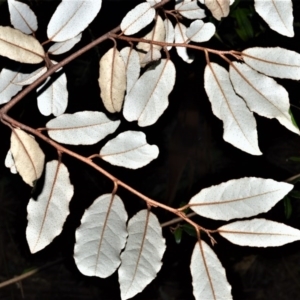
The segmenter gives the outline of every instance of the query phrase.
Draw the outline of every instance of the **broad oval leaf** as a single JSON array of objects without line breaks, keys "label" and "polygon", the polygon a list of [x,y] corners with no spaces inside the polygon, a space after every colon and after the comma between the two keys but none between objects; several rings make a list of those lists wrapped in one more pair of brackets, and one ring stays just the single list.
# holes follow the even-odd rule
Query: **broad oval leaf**
[{"label": "broad oval leaf", "polygon": [[175,82],[175,77],[176,71],[174,65],[170,60],[163,59],[157,64],[147,69],[145,73],[141,76],[126,96],[123,111],[124,116],[127,121],[138,121],[138,125],[143,127],[154,124],[162,114],[168,106],[168,96],[172,90]]},{"label": "broad oval leaf", "polygon": [[58,42],[62,42],[73,38],[83,31],[94,19],[100,11],[102,3],[102,0],[78,0],[74,1],[66,0],[61,0],[63,1],[59,4],[50,21],[47,28],[47,35],[50,40]]},{"label": "broad oval leaf", "polygon": [[22,89],[22,86],[16,85],[14,82],[14,80],[19,77],[18,76],[19,73],[5,68],[4,67],[1,71],[0,76],[0,105],[8,102],[15,95]]},{"label": "broad oval leaf", "polygon": [[231,291],[231,287],[227,280],[225,270],[214,251],[203,241],[201,240],[196,243],[193,251],[191,261],[190,267],[191,271],[193,288],[193,293],[196,300],[223,300],[227,300],[232,299]]},{"label": "broad oval leaf", "polygon": [[115,48],[111,48],[104,54],[100,60],[99,79],[99,84],[101,92],[101,97],[105,107],[109,112],[113,113],[118,112],[121,110],[124,98],[126,87],[126,73],[125,64],[123,60],[119,51]]},{"label": "broad oval leaf", "polygon": [[290,37],[294,36],[293,22],[294,20],[293,15],[292,0],[255,0],[254,3],[256,12],[260,15],[269,26],[273,30],[283,35]]},{"label": "broad oval leaf", "polygon": [[73,185],[70,182],[69,173],[65,165],[57,160],[46,163],[45,181],[43,189],[37,200],[31,198],[27,207],[28,217],[27,215],[28,223],[26,230],[26,237],[32,254],[41,250],[51,243],[53,239],[61,233],[63,225],[69,213],[69,203],[73,195],[74,191]]},{"label": "broad oval leaf", "polygon": [[[186,26],[183,24],[179,22],[177,22],[177,24],[175,26],[175,43],[189,43],[189,40],[187,36],[186,35]],[[186,62],[188,63],[192,63],[194,60],[194,58],[193,58],[188,55],[186,47],[176,47],[177,54]]]},{"label": "broad oval leaf", "polygon": [[112,121],[106,117],[105,113],[94,111],[83,111],[72,114],[64,114],[60,116],[49,121],[46,125],[48,132],[49,136],[54,140],[58,142],[73,145],[89,145],[97,143],[108,135],[112,133],[116,130],[120,123],[120,121]]},{"label": "broad oval leaf", "polygon": [[218,220],[230,220],[236,218],[244,218],[254,216],[268,211],[289,192],[293,189],[293,185],[282,182],[277,182],[271,179],[265,179],[252,177],[227,181],[218,185],[203,189],[190,200],[191,209],[198,214],[207,218]]},{"label": "broad oval leaf", "polygon": [[101,150],[100,153],[101,158],[106,161],[113,165],[120,166],[132,169],[137,169],[149,164],[152,160],[157,158],[159,153],[159,148],[155,145],[149,145],[146,140],[146,136],[143,132],[131,131],[127,131],[122,133],[121,133],[115,138],[107,142]]},{"label": "broad oval leaf", "polygon": [[289,79],[300,80],[300,54],[293,51],[278,47],[270,48],[265,48],[255,47],[253,48],[249,48],[243,51],[242,55],[245,62],[247,64],[252,68],[256,70],[269,76],[280,78],[285,78]]},{"label": "broad oval leaf", "polygon": [[211,12],[214,18],[215,18],[220,21],[221,19],[221,18],[229,16],[228,15],[230,10],[229,7],[231,3],[231,1],[229,0],[205,0],[204,2],[206,6]]},{"label": "broad oval leaf", "polygon": [[11,137],[11,146],[10,148],[12,153],[16,168],[18,172],[24,181],[31,186],[34,186],[35,181],[40,178],[42,174],[44,166],[44,162],[45,156],[35,139],[20,129],[13,129]]},{"label": "broad oval leaf", "polygon": [[120,25],[122,32],[126,35],[131,35],[137,33],[152,22],[155,16],[155,9],[151,7],[151,5],[147,2],[138,5],[127,13],[125,17],[123,19]]},{"label": "broad oval leaf", "polygon": [[31,9],[27,4],[18,1],[12,0],[8,0],[8,6],[10,14],[10,19],[13,26],[17,29],[21,31],[26,34],[31,34],[37,31],[38,26],[37,22],[37,18],[33,11]]},{"label": "broad oval leaf", "polygon": [[289,97],[287,91],[273,79],[260,73],[259,73],[246,65],[237,62],[233,62],[230,66],[230,78],[235,90],[246,102],[250,110],[262,116],[269,118],[275,118],[284,126],[288,129],[300,135],[299,129],[293,124],[289,111],[290,106],[289,103]]},{"label": "broad oval leaf", "polygon": [[64,53],[70,50],[71,49],[81,40],[82,35],[80,32],[80,34],[70,39],[63,42],[58,42],[52,45],[48,50],[49,53],[53,55],[59,55]]},{"label": "broad oval leaf", "polygon": [[256,122],[252,112],[250,112],[245,103],[241,98],[236,95],[231,84],[227,70],[215,63],[209,63],[206,67],[204,77],[205,89],[212,106],[213,113],[220,119],[223,121],[224,131],[223,137],[225,141],[240,149],[253,155],[262,155],[261,151],[259,150],[256,126]]},{"label": "broad oval leaf", "polygon": [[45,73],[47,72],[47,67],[42,67],[33,72],[28,74],[29,73],[18,73],[17,77],[13,80],[13,83],[16,85],[20,86],[29,85],[35,81]]},{"label": "broad oval leaf", "polygon": [[43,48],[39,42],[33,37],[25,34],[17,30],[10,27],[6,27],[0,26],[0,55],[7,57],[10,59],[23,63],[36,64],[42,62],[44,59],[45,53]]},{"label": "broad oval leaf", "polygon": [[[165,36],[165,42],[170,43],[174,43],[175,34],[175,30],[173,25],[171,21],[169,19],[165,19],[164,22],[166,38]],[[171,46],[167,46],[167,50],[169,50],[173,47]]]},{"label": "broad oval leaf", "polygon": [[126,87],[127,95],[135,83],[138,79],[140,74],[140,65],[139,56],[136,50],[130,47],[124,47],[120,52],[125,64],[126,76]]},{"label": "broad oval leaf", "polygon": [[5,158],[5,167],[9,168],[11,172],[11,173],[16,174],[17,174],[17,171],[14,160],[12,156],[11,150],[9,150]]},{"label": "broad oval leaf", "polygon": [[67,107],[68,103],[68,99],[67,80],[65,73],[61,72],[60,74],[57,73],[48,78],[37,90],[38,95],[37,98],[38,109],[42,115],[48,116],[51,114],[58,116],[64,113]]},{"label": "broad oval leaf", "polygon": [[148,210],[141,210],[129,220],[128,227],[128,239],[125,249],[121,255],[121,265],[118,271],[122,300],[128,299],[134,296],[145,288],[156,276],[162,265],[161,260],[166,248],[160,224],[156,216]]},{"label": "broad oval leaf", "polygon": [[75,262],[80,272],[87,276],[97,276],[103,278],[110,276],[118,267],[121,263],[120,254],[125,245],[127,236],[126,222],[128,217],[123,202],[117,195],[106,194],[97,198],[89,208],[85,212],[81,220],[81,226],[76,231],[76,241],[74,251],[74,256]]},{"label": "broad oval leaf", "polygon": [[285,244],[300,240],[300,230],[294,228],[281,223],[276,222],[264,219],[251,219],[253,220],[240,221],[234,222],[223,226],[218,229],[219,234],[231,242],[235,244],[243,246],[260,247],[268,247],[281,246]]},{"label": "broad oval leaf", "polygon": [[175,8],[180,14],[186,18],[191,19],[200,19],[205,18],[205,11],[198,6],[197,1],[185,0],[175,5]]},{"label": "broad oval leaf", "polygon": [[189,28],[187,28],[186,33],[187,38],[195,42],[205,42],[211,39],[211,38],[215,33],[216,29],[214,24],[209,22],[205,23],[201,20],[197,20],[191,23]]}]

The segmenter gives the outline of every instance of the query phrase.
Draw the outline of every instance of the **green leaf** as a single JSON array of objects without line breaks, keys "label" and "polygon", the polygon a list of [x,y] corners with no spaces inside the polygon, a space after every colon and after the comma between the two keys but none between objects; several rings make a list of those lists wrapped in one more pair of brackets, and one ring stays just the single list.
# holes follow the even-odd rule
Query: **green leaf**
[{"label": "green leaf", "polygon": [[189,235],[195,237],[197,236],[196,232],[193,226],[189,224],[184,224],[183,226],[182,224],[182,229]]},{"label": "green leaf", "polygon": [[290,192],[289,196],[297,199],[300,199],[300,191],[294,191]]},{"label": "green leaf", "polygon": [[291,117],[292,122],[295,126],[295,127],[299,129],[299,127],[295,119],[291,110],[289,110],[289,113]]},{"label": "green leaf", "polygon": [[178,227],[174,232],[174,237],[177,244],[180,244],[182,237],[182,233],[183,231],[181,227]]},{"label": "green leaf", "polygon": [[284,206],[284,210],[286,218],[289,219],[292,213],[292,207],[291,200],[287,195],[283,200]]},{"label": "green leaf", "polygon": [[300,157],[289,157],[288,160],[295,162],[300,162]]}]

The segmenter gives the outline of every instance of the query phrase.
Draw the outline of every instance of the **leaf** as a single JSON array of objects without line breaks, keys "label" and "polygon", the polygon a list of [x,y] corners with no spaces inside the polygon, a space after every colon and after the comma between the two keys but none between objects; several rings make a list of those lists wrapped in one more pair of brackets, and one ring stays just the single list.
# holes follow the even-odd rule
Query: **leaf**
[{"label": "leaf", "polygon": [[0,26],[0,55],[7,57],[10,59],[23,63],[35,64],[39,63],[43,61],[45,55],[44,50],[40,43],[33,37],[25,34],[17,30],[10,27],[6,27]]},{"label": "leaf", "polygon": [[230,0],[205,0],[204,2],[206,6],[211,12],[214,18],[215,18],[220,21],[221,19],[221,18],[229,16],[228,15],[230,10],[229,7],[231,3],[230,4]]},{"label": "leaf", "polygon": [[294,21],[293,14],[292,0],[255,0],[254,3],[256,12],[260,15],[269,26],[273,30],[283,35],[290,37],[294,37],[293,22]]},{"label": "leaf", "polygon": [[50,21],[47,28],[47,35],[50,40],[57,42],[62,42],[73,38],[83,31],[92,22],[99,12],[102,4],[102,0],[78,0],[74,1],[66,0],[61,0],[63,1],[59,4]]},{"label": "leaf", "polygon": [[221,264],[218,258],[214,252],[204,241],[200,240],[196,244],[193,251],[191,261],[190,267],[191,271],[193,288],[193,293],[196,300],[210,299],[213,300],[221,300],[225,299],[227,300],[232,299],[231,292],[231,287],[227,280],[225,270]]},{"label": "leaf", "polygon": [[214,24],[209,22],[205,23],[201,20],[196,20],[190,24],[190,26],[186,31],[186,37],[192,41],[202,43],[200,42],[205,42],[211,39],[211,38],[215,33],[216,29]]},{"label": "leaf", "polygon": [[251,177],[246,177],[240,179],[227,181],[227,182],[201,190],[199,193],[192,197],[189,203],[191,206],[190,208],[198,214],[207,218],[218,220],[230,220],[236,218],[244,218],[254,216],[268,211],[289,192],[293,189],[293,185],[282,182],[277,182],[271,179],[266,179]]},{"label": "leaf", "polygon": [[161,57],[161,53],[158,49],[153,48],[153,49],[148,51],[141,62],[142,66],[144,64],[147,64],[151,62],[158,61]]},{"label": "leaf", "polygon": [[69,203],[73,195],[74,191],[73,185],[70,182],[69,173],[65,165],[57,160],[54,160],[46,164],[45,183],[41,193],[36,202],[32,197],[30,200],[27,207],[28,217],[27,215],[28,223],[26,230],[26,236],[32,254],[41,250],[51,243],[53,239],[61,233],[63,225],[69,213]]},{"label": "leaf", "polygon": [[281,246],[295,241],[300,240],[300,230],[294,228],[281,223],[276,222],[263,219],[252,219],[254,220],[240,221],[234,222],[220,227],[218,230],[221,236],[222,236],[231,242],[235,244],[243,246],[260,247],[268,247]]},{"label": "leaf", "polygon": [[156,216],[148,210],[141,210],[129,220],[128,227],[128,240],[125,249],[121,255],[121,265],[118,271],[121,294],[122,300],[131,298],[144,289],[156,276],[162,265],[161,260],[166,248],[160,224]]},{"label": "leaf", "polygon": [[41,114],[47,116],[51,115],[58,116],[64,113],[67,107],[68,103],[68,99],[67,80],[65,73],[61,72],[60,74],[56,74],[51,77],[48,77],[46,81],[36,90],[38,94],[37,99],[38,108]]},{"label": "leaf", "polygon": [[20,129],[15,128],[12,132],[11,139],[11,147],[10,149],[14,159],[16,168],[18,172],[24,181],[31,186],[33,186],[35,181],[40,178],[42,174],[44,166],[44,162],[45,156],[38,144],[32,137]]},{"label": "leaf", "polygon": [[18,73],[16,78],[12,80],[15,85],[21,86],[20,88],[25,85],[29,85],[35,81],[45,73],[47,72],[47,67],[42,67],[33,72],[28,74],[29,73]]},{"label": "leaf", "polygon": [[80,32],[80,34],[70,39],[63,42],[59,42],[54,44],[48,49],[48,53],[52,54],[53,55],[59,55],[64,53],[70,50],[71,49],[81,40],[82,35]]},{"label": "leaf", "polygon": [[236,95],[230,82],[227,70],[215,63],[209,63],[205,69],[204,79],[206,92],[211,103],[213,112],[217,117],[223,121],[224,131],[223,137],[225,141],[240,149],[253,155],[262,155],[261,151],[259,150],[256,126],[256,122],[252,112],[250,112],[245,103],[241,98]]},{"label": "leaf", "polygon": [[125,65],[127,83],[126,90],[128,94],[129,92],[135,83],[138,79],[140,74],[140,67],[139,56],[136,50],[127,46],[120,51],[120,53],[124,61]]},{"label": "leaf", "polygon": [[11,150],[9,150],[5,158],[5,167],[9,168],[11,172],[11,173],[16,174],[17,174],[17,171],[14,160],[12,156]]},{"label": "leaf", "polygon": [[138,32],[144,28],[152,22],[155,16],[155,9],[151,7],[151,5],[147,2],[145,2],[138,5],[127,13],[125,17],[123,19],[120,25],[122,32],[126,35],[130,35],[134,34]]},{"label": "leaf", "polygon": [[[169,19],[165,19],[164,22],[165,29],[165,33],[166,37],[165,38],[165,42],[170,43],[174,43],[175,34],[175,30],[172,23]],[[167,50],[169,50],[173,47],[171,46],[167,46]]]},{"label": "leaf", "polygon": [[37,17],[28,5],[14,0],[8,0],[8,5],[10,16],[11,24],[17,29],[21,31],[26,34],[31,34],[37,31],[38,26],[37,21]]},{"label": "leaf", "polygon": [[270,48],[265,48],[255,47],[253,48],[249,48],[243,51],[242,55],[245,62],[247,64],[252,68],[256,70],[269,76],[280,78],[285,78],[289,79],[300,80],[300,54],[293,51],[278,47]]},{"label": "leaf", "polygon": [[163,0],[145,0],[152,6],[153,6],[161,2]]},{"label": "leaf", "polygon": [[120,123],[120,121],[112,121],[106,117],[105,113],[94,111],[84,111],[71,114],[64,114],[60,116],[49,121],[46,125],[48,132],[49,136],[54,140],[58,142],[73,145],[91,145],[96,143],[105,138],[108,134],[112,133],[116,130]]},{"label": "leaf", "polygon": [[119,51],[115,48],[111,48],[104,54],[100,60],[99,80],[99,84],[101,91],[101,97],[105,107],[108,111],[112,113],[119,112],[122,107],[124,96],[126,88],[126,71],[124,62]]},{"label": "leaf", "polygon": [[0,105],[6,103],[15,95],[22,89],[22,87],[12,82],[16,79],[19,73],[5,68],[4,67],[1,71],[0,76]]},{"label": "leaf", "polygon": [[100,153],[101,158],[106,161],[113,165],[120,166],[132,169],[137,169],[142,167],[150,163],[154,159],[156,159],[159,153],[159,148],[155,145],[149,145],[146,141],[146,137],[143,132],[131,131],[128,131],[121,133],[115,138],[107,142],[101,150]]},{"label": "leaf", "polygon": [[[184,43],[188,44],[189,42],[189,40],[186,35],[186,26],[183,24],[179,22],[177,22],[177,23],[175,26],[175,43]],[[193,58],[188,55],[186,47],[176,47],[177,54],[186,62],[188,63],[192,63],[194,60],[194,58]]]},{"label": "leaf", "polygon": [[299,129],[296,128],[293,123],[289,111],[289,97],[287,91],[273,79],[258,72],[252,69],[245,64],[242,64],[237,62],[233,62],[230,66],[230,78],[235,90],[246,102],[249,109],[254,112],[262,116],[269,118],[275,118],[284,126],[288,129],[300,135]]},{"label": "leaf", "polygon": [[168,106],[168,94],[172,91],[175,81],[175,77],[176,71],[174,65],[170,60],[163,59],[157,64],[147,69],[145,73],[141,76],[126,96],[123,111],[124,116],[127,121],[138,121],[138,125],[143,127],[154,124],[162,114]]},{"label": "leaf", "polygon": [[180,14],[186,18],[191,19],[200,19],[205,18],[205,11],[198,6],[197,1],[185,0],[175,5],[175,8]]},{"label": "leaf", "polygon": [[125,245],[127,236],[126,222],[128,217],[123,202],[117,195],[106,194],[97,198],[94,202],[85,212],[81,220],[81,226],[76,231],[76,241],[74,251],[74,258],[77,266],[81,273],[87,276],[97,276],[103,278],[110,276],[118,267],[121,263],[120,254]]}]

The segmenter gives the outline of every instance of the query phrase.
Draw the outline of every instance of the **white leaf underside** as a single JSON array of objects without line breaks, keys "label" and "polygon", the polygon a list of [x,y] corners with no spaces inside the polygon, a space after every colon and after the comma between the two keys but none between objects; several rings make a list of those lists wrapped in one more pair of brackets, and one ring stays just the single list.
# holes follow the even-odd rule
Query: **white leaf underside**
[{"label": "white leaf underside", "polygon": [[214,252],[204,241],[200,240],[196,244],[193,251],[190,267],[191,271],[193,288],[193,293],[196,300],[228,300],[232,299],[231,291],[231,287],[227,280],[225,270],[218,258]]},{"label": "white leaf underside", "polygon": [[[170,43],[174,43],[175,34],[175,30],[173,25],[171,21],[169,19],[165,19],[164,22],[165,29],[166,35],[165,42]],[[167,46],[167,50],[169,50],[173,47],[171,46]]]},{"label": "white leaf underside", "polygon": [[153,6],[157,4],[163,0],[145,0],[152,6]]},{"label": "white leaf underside", "polygon": [[37,95],[38,93],[37,100],[38,108],[41,114],[47,116],[51,115],[58,116],[64,113],[67,107],[68,103],[68,99],[67,80],[65,73],[60,73],[57,78],[57,73],[52,77],[48,77],[44,84],[37,88]]},{"label": "white leaf underside", "polygon": [[256,12],[260,15],[269,26],[273,30],[283,35],[290,37],[294,37],[293,20],[294,22],[293,13],[292,0],[255,0],[254,3]]},{"label": "white leaf underside", "polygon": [[198,214],[207,218],[218,220],[230,220],[236,218],[244,218],[254,216],[268,211],[288,193],[292,190],[293,185],[282,182],[277,182],[271,179],[265,179],[252,177],[227,181],[218,185],[203,189],[190,200],[191,209]]},{"label": "white leaf underside", "polygon": [[7,57],[10,59],[23,63],[36,64],[42,62],[44,59],[45,53],[43,48],[39,42],[33,37],[25,34],[17,30],[10,27],[6,27],[0,26],[0,55]]},{"label": "white leaf underside", "polygon": [[151,7],[151,5],[147,2],[138,5],[126,14],[126,15],[123,19],[120,25],[122,32],[126,35],[130,35],[134,34],[138,32],[144,28],[152,22],[155,16],[155,9]]},{"label": "white leaf underside", "polygon": [[90,145],[94,144],[98,142],[104,138],[109,134],[114,132],[120,124],[120,120],[114,121],[109,120],[104,113],[95,111],[84,111],[71,114],[64,114],[56,118],[49,121],[46,125],[48,132],[49,136],[54,140],[58,142],[73,145]]},{"label": "white leaf underside", "polygon": [[300,240],[300,230],[294,228],[281,223],[276,222],[264,219],[254,219],[250,220],[244,221],[239,221],[228,224],[218,228],[218,232],[225,238],[231,242],[235,244],[243,246],[260,247],[272,247],[285,245],[285,244]]},{"label": "white leaf underside", "polygon": [[241,98],[236,95],[231,84],[227,70],[215,63],[209,63],[206,67],[204,77],[205,89],[212,106],[213,113],[220,119],[223,121],[224,133],[223,137],[225,141],[240,149],[253,155],[260,155],[262,154],[258,146],[258,140],[256,126],[256,122],[252,112],[250,112],[245,103]]},{"label": "white leaf underside", "polygon": [[48,25],[47,30],[47,35],[50,40],[57,42],[62,42],[73,38],[83,31],[92,22],[99,12],[102,4],[102,0],[77,0],[75,1],[63,0],[58,6],[51,19]]},{"label": "white leaf underside", "polygon": [[289,103],[289,97],[287,91],[273,79],[260,73],[259,73],[246,65],[237,62],[233,62],[230,66],[230,78],[235,90],[246,102],[250,110],[262,116],[269,118],[275,118],[285,127],[295,133],[300,134],[299,130],[293,123],[289,111],[290,106]]},{"label": "white leaf underside", "polygon": [[80,34],[70,39],[63,42],[58,42],[54,44],[48,49],[48,53],[52,54],[53,55],[59,55],[65,53],[71,49],[81,40],[82,35],[80,32]]},{"label": "white leaf underside", "polygon": [[143,132],[131,131],[127,131],[120,134],[115,138],[107,142],[101,150],[100,153],[101,158],[106,161],[113,165],[120,166],[132,169],[140,168],[150,163],[154,159],[158,157],[159,151],[158,147],[155,145],[149,145],[146,140],[146,136]]},{"label": "white leaf underside", "polygon": [[300,54],[293,51],[278,47],[270,48],[265,48],[256,47],[252,48],[248,48],[242,52],[243,60],[252,68],[264,74],[272,77],[289,79],[300,80]]},{"label": "white leaf underside", "polygon": [[197,1],[186,0],[182,2],[175,5],[175,9],[183,16],[186,18],[191,19],[201,19],[205,18],[205,11],[198,6]]},{"label": "white leaf underside", "polygon": [[122,108],[126,86],[126,73],[125,64],[123,59],[119,51],[115,48],[111,48],[104,54],[100,60],[99,79],[99,84],[101,92],[100,96],[101,96],[104,105],[107,110],[112,113],[119,112]]},{"label": "white leaf underside", "polygon": [[161,57],[161,52],[157,49],[154,48],[148,51],[141,62],[142,66],[144,63],[145,65],[151,62],[158,61]]},{"label": "white leaf underside", "polygon": [[13,83],[16,85],[21,86],[20,88],[25,85],[29,85],[35,81],[41,76],[45,73],[47,72],[47,67],[42,67],[38,69],[31,73],[18,73],[16,78],[13,79]]},{"label": "white leaf underside", "polygon": [[159,222],[156,216],[152,213],[146,210],[141,210],[129,220],[128,227],[128,239],[125,249],[121,255],[121,265],[118,271],[122,300],[129,299],[142,291],[156,276],[162,265],[161,259],[165,251],[165,240],[162,235],[162,230]]},{"label": "white leaf underside", "polygon": [[190,24],[190,26],[186,31],[186,37],[190,40],[201,43],[210,40],[215,33],[216,29],[214,24],[209,22],[205,23],[201,20],[196,20]]},{"label": "white leaf underside", "polygon": [[145,73],[140,77],[125,98],[123,113],[124,116],[127,121],[138,121],[138,125],[143,127],[153,125],[163,113],[168,106],[168,94],[172,91],[175,81],[176,71],[174,65],[170,60],[163,59],[157,64],[147,69]]},{"label": "white leaf underside", "polygon": [[63,225],[69,213],[69,203],[73,195],[74,191],[73,185],[70,182],[69,173],[65,165],[60,162],[54,160],[47,163],[46,168],[45,181],[43,189],[37,200],[31,198],[27,207],[28,217],[27,215],[28,223],[26,230],[26,235],[31,253],[38,252],[51,243],[53,239],[61,233]]},{"label": "white leaf underside", "polygon": [[17,171],[14,160],[12,156],[11,150],[9,150],[5,158],[5,167],[9,168],[12,174],[17,174]]},{"label": "white leaf underside", "polygon": [[[176,23],[174,31],[175,35],[175,43],[189,43],[189,40],[186,35],[186,31],[187,29],[185,25],[179,22]],[[177,54],[186,62],[190,64],[191,63],[194,61],[194,58],[188,55],[188,53],[186,47],[176,47]]]},{"label": "white leaf underside", "polygon": [[17,29],[21,31],[26,34],[31,34],[37,31],[38,26],[37,23],[37,17],[27,4],[19,2],[19,1],[12,0],[8,0],[8,6],[10,14],[10,19],[13,26]]},{"label": "white leaf underside", "polygon": [[120,257],[120,252],[124,247],[126,242],[127,234],[126,224],[127,220],[127,213],[123,203],[118,195],[106,194],[97,198],[89,208],[85,212],[81,220],[81,226],[76,231],[76,241],[74,251],[74,257],[77,267],[85,276],[97,276],[103,278],[105,278],[109,276],[117,269],[121,262]]},{"label": "white leaf underside", "polygon": [[22,89],[22,86],[17,85],[13,83],[16,78],[17,78],[19,73],[5,68],[4,67],[1,71],[0,76],[0,105],[8,102],[15,95]]},{"label": "white leaf underside", "polygon": [[214,18],[215,18],[220,21],[221,19],[221,18],[229,16],[228,15],[230,10],[229,7],[231,3],[230,4],[230,0],[205,0],[204,2],[206,6],[211,12]]},{"label": "white leaf underside", "polygon": [[25,182],[31,186],[34,186],[34,182],[39,179],[42,174],[44,166],[44,162],[45,156],[38,144],[33,138],[23,131],[19,129],[13,129],[11,137],[11,150],[17,171]]}]

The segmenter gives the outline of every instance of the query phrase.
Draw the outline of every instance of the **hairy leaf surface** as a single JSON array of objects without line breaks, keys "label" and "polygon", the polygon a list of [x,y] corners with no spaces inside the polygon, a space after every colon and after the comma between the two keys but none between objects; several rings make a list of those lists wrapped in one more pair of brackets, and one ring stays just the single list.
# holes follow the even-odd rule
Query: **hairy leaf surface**
[{"label": "hairy leaf surface", "polygon": [[168,106],[168,96],[172,90],[175,82],[175,77],[176,71],[174,65],[170,60],[162,59],[159,63],[154,66],[151,66],[138,80],[127,95],[126,94],[123,112],[124,116],[127,121],[138,121],[138,125],[143,127],[154,124],[162,114]]},{"label": "hairy leaf surface", "polygon": [[244,218],[254,216],[268,211],[289,192],[293,189],[293,185],[282,182],[277,182],[271,179],[266,179],[251,177],[247,177],[239,179],[227,181],[218,185],[203,189],[190,200],[191,209],[200,215],[211,219],[220,220],[230,220],[236,218]]},{"label": "hairy leaf surface", "polygon": [[49,121],[46,125],[48,132],[49,136],[56,141],[62,143],[73,145],[89,145],[97,143],[108,135],[114,132],[120,124],[120,120],[114,121],[109,120],[104,113],[95,111],[84,111],[71,114],[64,114],[60,116]]},{"label": "hairy leaf surface", "polygon": [[146,140],[146,136],[143,132],[131,131],[127,131],[122,133],[121,133],[115,138],[107,142],[100,152],[100,155],[102,159],[114,165],[134,169],[140,168],[150,163],[154,159],[158,157],[159,151],[158,147],[155,145],[149,145]]},{"label": "hairy leaf surface", "polygon": [[101,97],[105,107],[109,112],[113,113],[118,112],[121,110],[124,98],[126,87],[126,72],[124,60],[123,60],[119,51],[115,48],[111,48],[104,54],[100,60],[99,80],[99,84],[101,91]]},{"label": "hairy leaf surface", "polygon": [[122,300],[128,299],[134,296],[145,288],[156,276],[162,265],[161,260],[165,250],[165,240],[162,235],[162,230],[159,222],[156,216],[148,210],[141,210],[129,220],[128,227],[128,239],[125,250],[121,255],[121,265],[118,271]]},{"label": "hairy leaf surface", "polygon": [[38,252],[52,242],[53,239],[61,233],[63,225],[69,213],[69,203],[73,195],[74,191],[73,185],[70,182],[69,173],[65,165],[57,160],[54,160],[46,164],[45,183],[42,191],[37,200],[31,198],[27,207],[28,217],[27,215],[28,223],[26,230],[26,235],[31,253]]},{"label": "hairy leaf surface", "polygon": [[34,186],[35,181],[41,177],[43,171],[45,156],[35,139],[20,129],[15,128],[12,132],[11,137],[11,150],[17,171],[25,182],[31,186]]},{"label": "hairy leaf surface", "polygon": [[49,53],[53,55],[59,55],[64,53],[70,50],[71,49],[81,40],[82,35],[80,32],[80,34],[70,39],[63,42],[58,42],[53,44],[48,50]]},{"label": "hairy leaf surface", "polygon": [[262,155],[261,151],[259,150],[256,126],[256,122],[252,112],[250,112],[245,103],[241,98],[236,95],[231,84],[227,70],[215,63],[209,63],[206,67],[204,77],[205,89],[212,106],[213,113],[220,119],[223,121],[224,133],[223,137],[225,141],[240,149],[253,155]]},{"label": "hairy leaf surface", "polygon": [[264,219],[252,219],[254,220],[239,221],[228,224],[218,228],[218,232],[225,238],[231,242],[235,244],[243,246],[260,247],[268,247],[281,246],[285,244],[300,240],[300,230],[294,228],[281,223],[276,222]]},{"label": "hairy leaf surface", "polygon": [[102,0],[78,0],[74,1],[66,0],[61,0],[63,1],[59,4],[50,21],[47,28],[47,35],[50,40],[57,42],[62,42],[73,38],[83,31],[94,19],[100,11],[102,3]]},{"label": "hairy leaf surface", "polygon": [[197,1],[185,0],[175,5],[175,9],[183,16],[186,18],[191,19],[201,19],[205,17],[205,11],[198,6]]},{"label": "hairy leaf surface", "polygon": [[0,55],[4,56],[16,61],[23,63],[35,64],[39,63],[43,61],[45,55],[44,50],[40,43],[33,37],[25,34],[17,30],[10,27],[6,27],[0,26]]},{"label": "hairy leaf surface", "polygon": [[231,292],[231,287],[227,280],[225,270],[221,264],[218,258],[214,252],[204,241],[200,240],[196,244],[193,251],[190,267],[192,276],[193,292],[196,300],[210,299],[211,300],[227,300],[232,299]]},{"label": "hairy leaf surface", "polygon": [[209,22],[205,23],[201,20],[196,20],[190,24],[190,26],[186,31],[186,37],[191,40],[195,42],[200,42],[198,43],[209,41],[215,33],[216,29],[214,24]]},{"label": "hairy leaf surface", "polygon": [[22,86],[16,85],[13,81],[17,78],[18,78],[19,73],[5,68],[4,67],[1,71],[0,76],[0,104],[2,104],[6,103],[15,95],[22,89]]},{"label": "hairy leaf surface", "polygon": [[123,203],[119,196],[110,194],[106,194],[97,198],[89,208],[85,212],[81,220],[81,226],[76,231],[76,241],[74,251],[74,259],[79,270],[86,276],[97,276],[103,278],[110,276],[118,267],[121,263],[120,254],[125,245],[127,236],[126,222],[128,217]]}]

